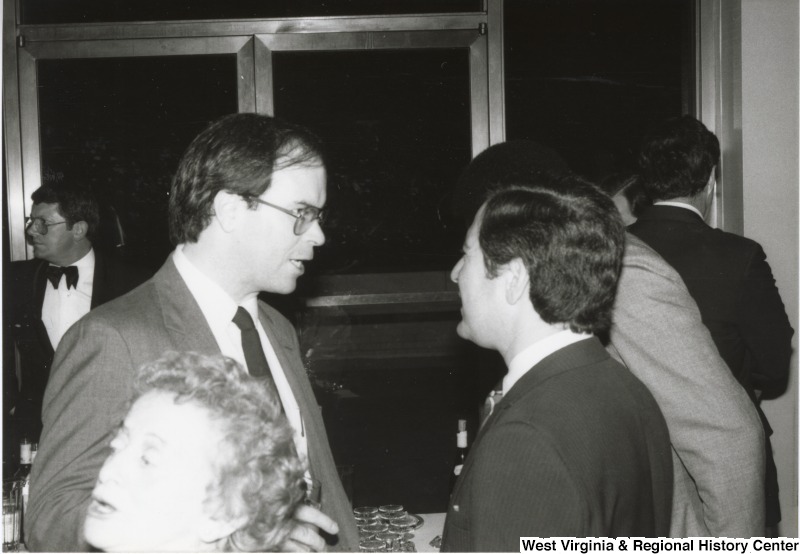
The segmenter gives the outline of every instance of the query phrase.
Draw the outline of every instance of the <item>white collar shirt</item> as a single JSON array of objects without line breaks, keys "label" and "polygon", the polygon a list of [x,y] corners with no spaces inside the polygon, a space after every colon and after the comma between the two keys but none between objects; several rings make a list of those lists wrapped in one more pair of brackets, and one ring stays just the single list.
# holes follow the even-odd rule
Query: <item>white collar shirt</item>
[{"label": "white collar shirt", "polygon": [[697,208],[691,205],[682,202],[672,201],[657,201],[652,205],[660,205],[676,207],[683,208],[691,211],[697,214],[700,218],[704,220],[703,216]]},{"label": "white collar shirt", "polygon": [[583,333],[577,333],[567,329],[549,336],[530,345],[517,354],[510,362],[508,371],[502,382],[502,388],[504,397],[519,379],[523,377],[529,370],[549,355],[572,344],[592,337],[594,335]]},{"label": "white collar shirt", "polygon": [[[178,271],[195,299],[209,326],[222,354],[239,362],[243,367],[247,367],[241,341],[241,330],[232,322],[238,306],[228,294],[216,283],[199,270],[183,253],[183,245],[179,245],[173,255],[173,260]],[[307,441],[298,402],[295,398],[276,353],[266,334],[259,317],[257,297],[253,297],[241,304],[253,319],[282,404],[287,418],[294,429],[295,444],[299,454],[305,458],[307,454]]]},{"label": "white collar shirt", "polygon": [[60,279],[58,288],[54,288],[48,279],[45,285],[45,293],[42,305],[42,320],[53,348],[55,350],[66,331],[76,322],[90,311],[94,280],[94,272],[96,260],[94,252],[91,248],[86,255],[70,266],[78,267],[78,281],[75,288],[68,288],[65,276]]}]

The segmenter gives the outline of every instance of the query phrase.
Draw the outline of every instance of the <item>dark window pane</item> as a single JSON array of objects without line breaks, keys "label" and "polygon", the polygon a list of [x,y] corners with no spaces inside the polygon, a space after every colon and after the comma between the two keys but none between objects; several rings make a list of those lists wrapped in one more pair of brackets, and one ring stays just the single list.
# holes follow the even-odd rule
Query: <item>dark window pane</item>
[{"label": "dark window pane", "polygon": [[506,126],[508,139],[532,139],[557,149],[575,170],[594,178],[626,167],[630,162],[642,132],[655,121],[671,115],[680,115],[687,104],[683,91],[692,89],[681,77],[689,72],[692,2],[687,0],[506,0],[505,16]]},{"label": "dark window pane", "polygon": [[21,0],[22,21],[26,24],[150,21],[250,18],[265,18],[375,15],[390,14],[482,12],[482,0],[382,0],[378,3],[374,0],[228,0],[197,0],[182,2],[155,0]]},{"label": "dark window pane", "polygon": [[[126,235],[125,253],[143,265],[157,268],[171,249],[167,228],[167,206],[169,185],[180,157],[192,138],[214,118],[237,111],[236,55],[223,55],[111,59],[43,60],[38,65],[43,182],[74,181],[90,185],[103,203],[112,206],[119,216]],[[108,229],[101,237],[110,240]]]},{"label": "dark window pane", "polygon": [[318,271],[332,273],[449,269],[456,260],[462,239],[462,230],[452,222],[448,204],[449,194],[458,175],[471,157],[471,142],[468,49],[438,50],[301,53],[275,53],[274,58],[276,116],[308,125],[322,135],[329,152],[328,218],[325,229],[328,241],[319,252],[316,264]]}]

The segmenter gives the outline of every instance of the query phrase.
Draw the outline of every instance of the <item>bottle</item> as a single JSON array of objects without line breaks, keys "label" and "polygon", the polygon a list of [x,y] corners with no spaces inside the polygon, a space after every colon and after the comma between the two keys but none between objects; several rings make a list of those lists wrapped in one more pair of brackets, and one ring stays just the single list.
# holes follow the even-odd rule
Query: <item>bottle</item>
[{"label": "bottle", "polygon": [[458,419],[458,431],[456,435],[456,455],[451,478],[450,488],[451,492],[454,488],[457,480],[463,468],[468,452],[468,440],[465,419]]},{"label": "bottle", "polygon": [[32,443],[24,437],[20,443],[20,464],[13,478],[22,482],[23,506],[23,511],[26,506],[29,486],[30,475],[32,464]]},{"label": "bottle", "polygon": [[30,486],[30,476],[32,464],[32,443],[24,437],[20,443],[20,464],[18,469],[14,475],[14,480],[18,480],[21,485],[22,506],[21,519],[24,523],[24,518],[26,513]]}]

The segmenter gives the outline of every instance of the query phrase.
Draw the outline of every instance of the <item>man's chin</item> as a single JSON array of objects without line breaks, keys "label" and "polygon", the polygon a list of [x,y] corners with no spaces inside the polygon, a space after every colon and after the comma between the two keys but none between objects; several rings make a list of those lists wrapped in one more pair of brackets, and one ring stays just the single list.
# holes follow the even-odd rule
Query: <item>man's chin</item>
[{"label": "man's chin", "polygon": [[292,293],[296,290],[297,286],[297,280],[293,280],[282,283],[273,283],[269,286],[261,289],[264,293],[272,294],[287,295]]},{"label": "man's chin", "polygon": [[456,330],[457,335],[461,338],[467,340],[474,342],[470,335],[468,327],[462,319],[458,324]]}]

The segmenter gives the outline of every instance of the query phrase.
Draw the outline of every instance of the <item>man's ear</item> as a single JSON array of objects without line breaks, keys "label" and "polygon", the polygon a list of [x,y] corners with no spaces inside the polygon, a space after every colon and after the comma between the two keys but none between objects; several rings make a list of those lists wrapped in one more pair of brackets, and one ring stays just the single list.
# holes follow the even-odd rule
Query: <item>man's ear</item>
[{"label": "man's ear", "polygon": [[527,298],[529,294],[530,279],[527,266],[521,258],[513,258],[503,269],[503,278],[505,282],[506,299],[509,304],[515,304],[524,298]]},{"label": "man's ear", "polygon": [[87,238],[88,228],[88,223],[84,221],[79,221],[73,224],[71,231],[75,240],[79,240]]},{"label": "man's ear", "polygon": [[241,196],[223,190],[218,192],[215,197],[213,203],[213,207],[214,211],[213,216],[220,226],[226,232],[230,232],[234,227],[240,215],[241,209],[246,208],[246,204]]}]

